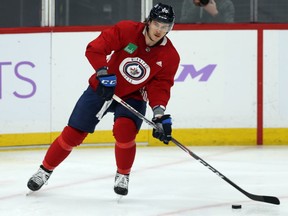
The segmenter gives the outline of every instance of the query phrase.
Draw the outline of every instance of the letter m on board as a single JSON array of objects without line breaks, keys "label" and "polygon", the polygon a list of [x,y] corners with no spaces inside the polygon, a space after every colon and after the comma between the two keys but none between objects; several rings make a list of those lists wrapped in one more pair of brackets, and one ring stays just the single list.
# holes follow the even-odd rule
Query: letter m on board
[{"label": "letter m on board", "polygon": [[182,82],[190,75],[192,79],[196,78],[196,77],[200,76],[199,82],[200,81],[208,81],[209,78],[217,65],[215,64],[210,64],[201,69],[197,71],[194,66],[195,65],[181,64],[182,67],[183,65],[183,69],[177,79],[174,80],[177,82]]}]

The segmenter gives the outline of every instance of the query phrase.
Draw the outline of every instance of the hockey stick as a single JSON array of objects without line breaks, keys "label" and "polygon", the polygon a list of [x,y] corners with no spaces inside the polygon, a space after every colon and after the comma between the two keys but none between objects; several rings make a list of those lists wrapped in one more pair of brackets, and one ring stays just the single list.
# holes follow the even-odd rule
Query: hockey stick
[{"label": "hockey stick", "polygon": [[[245,195],[251,199],[255,201],[258,201],[272,204],[279,205],[280,204],[280,200],[276,197],[271,196],[257,195],[249,193],[241,188],[217,170],[186,147],[176,140],[176,139],[172,138],[172,142],[195,159],[206,167],[232,186]],[[139,118],[146,122],[147,124],[156,129],[157,129],[157,127],[155,123],[149,120],[135,109],[116,95],[115,96],[114,94],[113,99],[122,105],[137,116]]]},{"label": "hockey stick", "polygon": [[104,114],[104,113],[109,107],[113,101],[113,99],[107,101],[105,101],[103,105],[102,106],[102,107],[98,113],[96,114],[96,118],[98,118],[98,120],[101,120]]}]

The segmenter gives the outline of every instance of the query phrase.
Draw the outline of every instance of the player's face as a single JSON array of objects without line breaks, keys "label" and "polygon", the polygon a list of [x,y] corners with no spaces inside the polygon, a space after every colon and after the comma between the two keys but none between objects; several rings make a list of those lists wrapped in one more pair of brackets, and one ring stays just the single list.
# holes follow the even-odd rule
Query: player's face
[{"label": "player's face", "polygon": [[155,44],[167,34],[167,32],[169,32],[171,26],[169,24],[158,22],[154,20],[153,19],[150,23],[149,21],[149,27],[148,36],[152,43],[153,42]]}]

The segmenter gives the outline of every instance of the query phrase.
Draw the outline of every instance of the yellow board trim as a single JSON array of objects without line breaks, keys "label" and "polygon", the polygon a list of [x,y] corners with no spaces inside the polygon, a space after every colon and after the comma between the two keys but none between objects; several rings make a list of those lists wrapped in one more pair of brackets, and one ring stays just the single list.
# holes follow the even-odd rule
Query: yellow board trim
[{"label": "yellow board trim", "polygon": [[[173,137],[185,145],[205,146],[226,145],[256,145],[257,132],[255,128],[222,128],[214,129],[208,128],[210,129],[173,129]],[[0,147],[13,146],[42,145],[48,144],[52,143],[55,138],[59,136],[60,132],[54,132],[50,133],[35,133],[13,134],[0,134]],[[263,131],[263,139],[265,145],[288,145],[288,128],[265,128]],[[87,144],[92,143],[114,143],[114,138],[111,131],[105,131],[96,131],[92,134],[89,134],[83,142]],[[161,142],[153,138],[151,134],[151,130],[141,130],[137,136],[136,142],[147,143],[152,146],[164,145]]]},{"label": "yellow board trim", "polygon": [[263,144],[276,145],[287,145],[288,143],[288,128],[264,128],[263,131]]}]

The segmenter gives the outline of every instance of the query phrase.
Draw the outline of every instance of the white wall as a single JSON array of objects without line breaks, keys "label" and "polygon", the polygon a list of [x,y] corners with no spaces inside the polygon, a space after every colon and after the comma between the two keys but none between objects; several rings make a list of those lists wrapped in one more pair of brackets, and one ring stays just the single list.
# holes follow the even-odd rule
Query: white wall
[{"label": "white wall", "polygon": [[37,34],[14,34],[0,35],[0,123],[0,134],[11,133],[40,132],[50,131],[51,111],[51,66],[50,61],[51,53],[50,46],[51,34],[43,33]]},{"label": "white wall", "polygon": [[[88,79],[94,71],[84,56],[86,45],[100,33],[98,32],[78,32],[76,33],[45,33],[23,34],[0,34],[0,134],[60,131],[65,125],[76,101],[88,84]],[[256,128],[257,92],[257,30],[223,30],[215,31],[201,30],[190,31],[173,31],[168,35],[180,53],[181,60],[172,92],[172,96],[167,112],[172,114],[174,121],[174,128]],[[264,61],[265,93],[264,98],[266,127],[287,127],[288,109],[288,103],[285,95],[288,90],[287,84],[288,79],[286,63],[288,57],[287,51],[288,31],[265,31],[264,44]],[[111,128],[112,115],[110,115],[99,124],[98,129],[105,130]]]},{"label": "white wall", "polygon": [[193,66],[196,72],[205,71],[212,72],[210,76],[207,80],[201,81],[201,75],[194,78],[187,77],[184,82],[176,82],[173,91],[173,96],[168,110],[175,116],[174,120],[175,122],[174,126],[184,128],[210,128],[249,127],[256,127],[256,84],[257,86],[256,78],[257,38],[256,31],[222,31],[186,31],[170,35],[181,56],[181,64],[176,79],[185,71],[193,71]]},{"label": "white wall", "polygon": [[288,31],[286,30],[276,31],[278,30],[266,30],[264,36],[265,41],[264,46],[264,127],[281,128],[288,128],[288,96],[287,98],[288,90],[288,42]]}]

